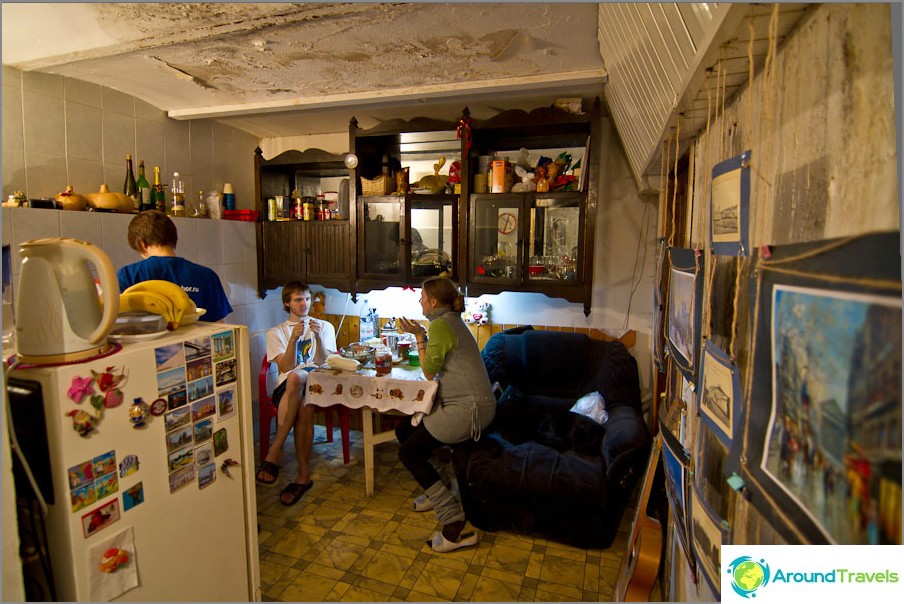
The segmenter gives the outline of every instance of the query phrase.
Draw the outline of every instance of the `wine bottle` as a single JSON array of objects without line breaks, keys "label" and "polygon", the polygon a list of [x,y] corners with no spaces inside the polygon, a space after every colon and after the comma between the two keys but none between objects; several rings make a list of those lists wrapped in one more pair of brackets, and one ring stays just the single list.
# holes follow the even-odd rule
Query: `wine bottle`
[{"label": "wine bottle", "polygon": [[152,191],[152,202],[155,209],[162,212],[166,213],[166,199],[164,189],[160,179],[160,166],[154,166],[154,183]]},{"label": "wine bottle", "polygon": [[171,215],[175,217],[185,217],[185,208],[183,182],[180,177],[179,172],[174,172],[173,177],[173,182],[171,190]]},{"label": "wine bottle", "polygon": [[140,199],[139,206],[139,210],[142,211],[154,209],[154,205],[151,199],[151,189],[145,175],[145,171],[144,160],[139,160],[137,187]]},{"label": "wine bottle", "polygon": [[123,193],[132,199],[134,212],[138,212],[140,209],[140,197],[134,174],[131,154],[127,154],[126,159],[127,166],[123,189]]}]

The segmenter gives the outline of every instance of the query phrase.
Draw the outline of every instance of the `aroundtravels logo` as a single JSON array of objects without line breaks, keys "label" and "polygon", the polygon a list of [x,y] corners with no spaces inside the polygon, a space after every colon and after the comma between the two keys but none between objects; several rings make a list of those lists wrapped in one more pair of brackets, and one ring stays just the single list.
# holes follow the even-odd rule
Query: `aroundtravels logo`
[{"label": "aroundtravels logo", "polygon": [[745,598],[756,598],[756,591],[764,587],[769,583],[771,574],[769,565],[763,560],[756,561],[749,556],[740,556],[731,562],[727,568],[727,572],[731,577],[731,586],[737,594]]}]

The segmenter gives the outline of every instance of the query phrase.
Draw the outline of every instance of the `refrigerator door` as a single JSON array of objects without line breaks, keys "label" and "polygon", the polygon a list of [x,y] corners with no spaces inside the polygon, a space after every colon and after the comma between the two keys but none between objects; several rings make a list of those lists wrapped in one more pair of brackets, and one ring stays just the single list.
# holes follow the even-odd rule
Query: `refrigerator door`
[{"label": "refrigerator door", "polygon": [[[42,383],[55,503],[48,505],[47,533],[58,599],[73,601],[260,601],[260,590],[256,514],[248,333],[246,326],[197,323],[158,339],[125,344],[120,352],[87,363],[16,370],[12,374]],[[96,411],[90,399],[116,405],[115,389],[121,390],[122,404]],[[82,437],[77,427],[89,416],[101,416]],[[129,560],[113,572],[104,572],[102,566],[115,566],[124,556]],[[146,402],[146,418],[138,410]]]}]

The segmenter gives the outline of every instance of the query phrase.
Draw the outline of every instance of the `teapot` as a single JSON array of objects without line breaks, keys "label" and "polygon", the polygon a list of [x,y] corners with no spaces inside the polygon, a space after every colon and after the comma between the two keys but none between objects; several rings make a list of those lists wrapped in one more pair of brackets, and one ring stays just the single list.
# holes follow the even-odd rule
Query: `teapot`
[{"label": "teapot", "polygon": [[[119,309],[119,287],[114,267],[108,255],[99,248],[90,243],[70,238],[44,238],[21,243],[20,254],[23,258],[16,301],[17,322],[16,330],[18,361],[33,364],[52,364],[86,360],[107,351],[106,337],[114,325]],[[89,265],[96,269],[103,295],[101,302]]]}]

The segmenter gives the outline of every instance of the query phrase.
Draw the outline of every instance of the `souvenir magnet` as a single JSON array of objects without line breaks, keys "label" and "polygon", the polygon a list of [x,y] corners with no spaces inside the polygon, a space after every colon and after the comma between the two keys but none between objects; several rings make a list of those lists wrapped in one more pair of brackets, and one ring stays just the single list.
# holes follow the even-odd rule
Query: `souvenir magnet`
[{"label": "souvenir magnet", "polygon": [[239,462],[238,462],[231,458],[228,458],[223,461],[220,468],[223,473],[228,477],[232,478],[229,468],[235,466],[240,466]]},{"label": "souvenir magnet", "polygon": [[99,570],[108,573],[113,573],[122,565],[128,562],[129,558],[128,554],[126,550],[113,547],[105,551],[105,552],[99,565]]},{"label": "souvenir magnet", "polygon": [[76,403],[80,404],[86,395],[90,395],[94,393],[92,386],[94,378],[92,377],[86,377],[84,378],[76,376],[72,378],[71,384],[67,392],[67,396]]},{"label": "souvenir magnet", "polygon": [[128,455],[123,458],[119,465],[119,474],[121,479],[138,471],[139,467],[139,460],[137,455],[131,454],[133,455]]},{"label": "souvenir magnet", "polygon": [[66,414],[67,416],[72,417],[73,425],[73,429],[77,431],[81,437],[87,437],[94,428],[96,418],[83,410],[73,410]]},{"label": "souvenir magnet", "polygon": [[129,412],[129,419],[133,424],[133,428],[142,428],[146,426],[146,419],[150,413],[150,406],[139,397],[134,399],[133,403],[130,407]]},{"label": "souvenir magnet", "polygon": [[159,398],[151,403],[150,411],[151,415],[155,416],[159,416],[163,414],[167,409],[167,400],[164,398]]}]

